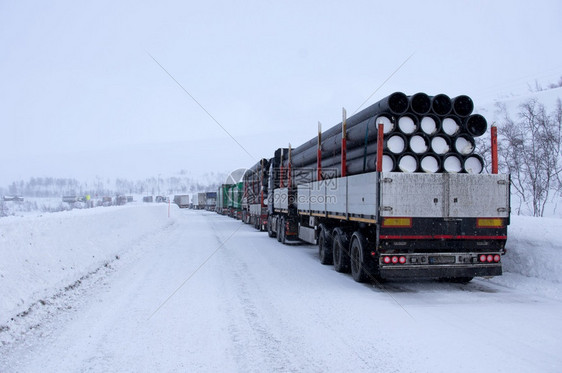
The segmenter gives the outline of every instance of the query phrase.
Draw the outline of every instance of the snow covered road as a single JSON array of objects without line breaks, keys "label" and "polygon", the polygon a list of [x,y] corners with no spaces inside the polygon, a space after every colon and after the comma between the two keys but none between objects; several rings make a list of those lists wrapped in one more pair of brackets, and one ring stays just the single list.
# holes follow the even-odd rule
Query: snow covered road
[{"label": "snow covered road", "polygon": [[[319,372],[489,372],[562,372],[562,301],[527,290],[528,286],[511,286],[526,280],[508,273],[503,279],[478,279],[467,285],[448,284],[430,281],[417,283],[396,282],[378,286],[355,283],[350,276],[337,273],[332,267],[319,264],[316,247],[305,245],[284,246],[241,222],[212,213],[173,208],[171,219],[149,234],[139,231],[140,240],[102,270],[85,279],[70,296],[62,295],[64,306],[52,307],[47,316],[36,317],[33,329],[18,339],[0,346],[0,372]],[[145,206],[129,209],[131,214]]]}]

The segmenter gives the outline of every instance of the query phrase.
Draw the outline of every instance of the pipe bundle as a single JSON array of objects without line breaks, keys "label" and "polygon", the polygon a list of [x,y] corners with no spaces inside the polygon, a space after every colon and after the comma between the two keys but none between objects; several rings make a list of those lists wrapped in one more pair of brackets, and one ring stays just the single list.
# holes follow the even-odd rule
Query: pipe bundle
[{"label": "pipe bundle", "polygon": [[[452,99],[444,94],[429,96],[423,92],[408,96],[401,92],[396,92],[352,116],[346,120],[346,163],[347,175],[376,171],[377,153],[377,128],[379,123],[384,123],[384,146],[382,164],[383,171],[403,172],[452,173],[481,173],[484,167],[482,157],[475,153],[475,138],[484,134],[487,129],[486,119],[478,114],[472,114],[474,106],[471,98],[463,94]],[[321,133],[321,165],[323,178],[341,177],[342,123],[340,123]],[[308,170],[316,170],[318,153],[318,136],[291,151],[291,168],[303,175]],[[283,159],[283,167],[288,167],[289,159],[287,155]],[[316,180],[315,172],[310,172],[309,179]]]},{"label": "pipe bundle", "polygon": [[268,183],[269,161],[266,159],[262,159],[249,169],[247,169],[243,176],[245,202],[252,204],[262,203],[264,198],[267,198]]}]

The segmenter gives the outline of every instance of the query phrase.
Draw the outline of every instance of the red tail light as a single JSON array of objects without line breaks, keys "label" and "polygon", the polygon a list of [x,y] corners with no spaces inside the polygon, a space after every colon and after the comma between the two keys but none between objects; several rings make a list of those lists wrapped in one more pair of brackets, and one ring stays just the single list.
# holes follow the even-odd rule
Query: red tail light
[{"label": "red tail light", "polygon": [[492,256],[491,254],[487,256],[487,262],[491,263],[492,261],[493,263],[493,257],[494,259],[493,254]]},{"label": "red tail light", "polygon": [[406,262],[406,258],[405,256],[401,256],[399,259],[399,263],[401,264],[405,264]]},{"label": "red tail light", "polygon": [[486,262],[487,260],[487,259],[486,255],[480,255],[479,259],[481,263],[482,262]]},{"label": "red tail light", "polygon": [[386,264],[390,264],[391,262],[391,258],[389,256],[385,256],[383,259],[383,262]]},{"label": "red tail light", "polygon": [[398,263],[398,258],[397,256],[393,256],[392,259],[392,263],[394,264]]},{"label": "red tail light", "polygon": [[494,262],[498,263],[498,261],[499,263],[501,258],[500,255],[497,254],[493,256],[495,257],[493,258]]}]

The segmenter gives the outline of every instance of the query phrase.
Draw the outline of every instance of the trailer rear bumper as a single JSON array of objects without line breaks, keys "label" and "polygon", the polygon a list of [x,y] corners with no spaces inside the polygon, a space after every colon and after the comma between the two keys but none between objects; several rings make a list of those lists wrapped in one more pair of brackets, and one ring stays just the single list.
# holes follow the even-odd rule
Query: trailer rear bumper
[{"label": "trailer rear bumper", "polygon": [[427,265],[405,266],[396,267],[390,266],[386,266],[379,269],[379,273],[382,278],[390,279],[427,278],[448,278],[471,277],[494,276],[498,276],[502,274],[502,266],[501,265],[480,265],[476,266],[440,265]]}]

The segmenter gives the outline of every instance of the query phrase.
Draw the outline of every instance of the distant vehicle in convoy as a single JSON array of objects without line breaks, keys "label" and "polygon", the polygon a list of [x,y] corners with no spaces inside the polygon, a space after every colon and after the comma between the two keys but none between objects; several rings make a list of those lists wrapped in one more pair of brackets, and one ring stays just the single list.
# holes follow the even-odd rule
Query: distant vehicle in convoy
[{"label": "distant vehicle in convoy", "polygon": [[228,189],[227,200],[227,210],[228,215],[234,218],[241,220],[242,218],[242,208],[243,186],[243,182],[239,182],[231,185]]},{"label": "distant vehicle in convoy", "polygon": [[483,116],[472,114],[473,102],[467,95],[452,99],[442,94],[431,97],[423,93],[410,96],[397,92],[349,118],[344,113],[342,122],[326,131],[295,149],[289,147],[276,150],[270,159],[263,159],[247,171],[240,185],[224,185],[219,188],[217,210],[223,214],[227,203],[230,216],[237,217],[259,229],[267,229],[269,236],[283,243],[305,242],[317,245],[321,264],[333,264],[337,272],[349,272],[357,282],[387,279],[438,278],[455,282],[467,282],[476,276],[494,276],[502,274],[501,257],[505,252],[510,212],[510,176],[498,173],[496,128],[492,126],[492,174],[483,174],[483,157],[474,153],[476,137],[486,133],[487,123]]},{"label": "distant vehicle in convoy", "polygon": [[119,206],[124,205],[127,203],[127,197],[123,195],[120,195],[115,197],[115,205]]},{"label": "distant vehicle in convoy", "polygon": [[193,209],[205,209],[206,205],[206,193],[202,192],[198,193],[194,193],[191,197],[191,201],[190,206]]},{"label": "distant vehicle in convoy", "polygon": [[24,198],[19,196],[3,196],[3,201],[10,202],[23,202],[24,200]]},{"label": "distant vehicle in convoy", "polygon": [[62,197],[62,202],[69,203],[81,202],[85,199],[84,198],[79,196],[73,195],[66,195]]},{"label": "distant vehicle in convoy", "polygon": [[97,205],[106,207],[111,206],[113,205],[113,201],[112,197],[108,196],[105,196],[100,199],[102,200],[99,200]]},{"label": "distant vehicle in convoy", "polygon": [[199,204],[198,200],[199,198],[197,193],[191,195],[190,204],[190,208],[195,209],[197,209]]},{"label": "distant vehicle in convoy", "polygon": [[205,209],[209,211],[215,211],[217,197],[217,193],[215,192],[206,192],[205,195],[206,196],[205,203]]},{"label": "distant vehicle in convoy", "polygon": [[198,198],[197,199],[197,209],[205,209],[206,203],[206,194],[205,192],[201,192],[197,194]]},{"label": "distant vehicle in convoy", "polygon": [[262,159],[245,172],[243,176],[243,180],[242,215],[242,221],[253,226],[257,229],[263,231],[267,230],[268,216],[268,212],[267,208],[268,202],[268,177],[270,165],[268,159]]},{"label": "distant vehicle in convoy", "polygon": [[181,208],[188,208],[190,205],[190,200],[189,195],[175,195],[174,198],[174,203],[178,205]]},{"label": "distant vehicle in convoy", "polygon": [[224,215],[228,215],[229,207],[228,208],[229,202],[230,188],[232,188],[233,184],[222,184],[218,189],[215,210],[218,213]]}]

